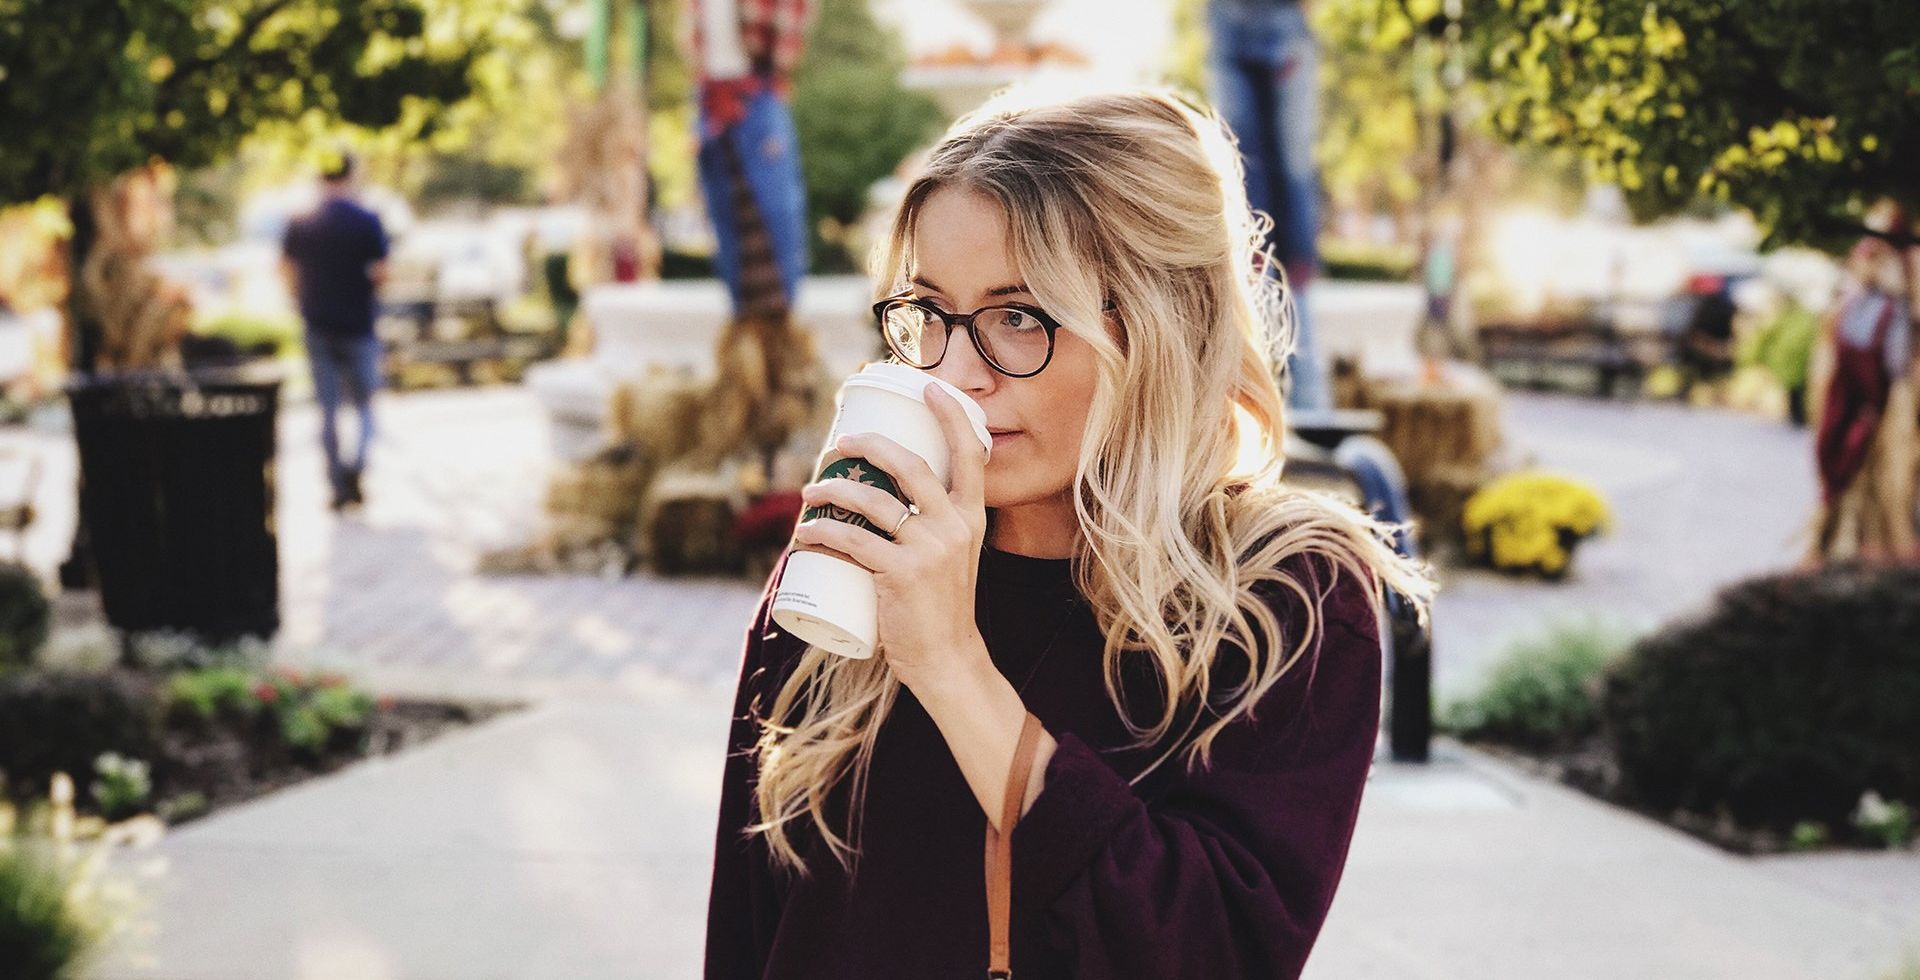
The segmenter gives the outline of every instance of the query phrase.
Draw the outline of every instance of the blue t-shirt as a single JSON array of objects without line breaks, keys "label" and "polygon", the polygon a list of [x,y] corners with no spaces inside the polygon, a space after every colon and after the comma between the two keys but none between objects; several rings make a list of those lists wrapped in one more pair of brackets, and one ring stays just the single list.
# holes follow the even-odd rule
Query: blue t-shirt
[{"label": "blue t-shirt", "polygon": [[335,336],[369,336],[373,334],[375,303],[374,288],[367,266],[388,256],[388,240],[377,214],[343,198],[331,198],[310,213],[290,222],[282,239],[282,252],[297,269],[297,301],[308,331]]}]

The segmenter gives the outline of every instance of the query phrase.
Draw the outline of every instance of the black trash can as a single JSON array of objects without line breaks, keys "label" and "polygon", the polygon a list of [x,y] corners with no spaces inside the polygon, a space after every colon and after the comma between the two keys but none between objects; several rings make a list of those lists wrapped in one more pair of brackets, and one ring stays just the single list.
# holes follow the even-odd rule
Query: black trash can
[{"label": "black trash can", "polygon": [[244,636],[271,637],[279,627],[278,557],[274,502],[277,411],[281,378],[275,369],[256,367],[106,375],[79,380],[67,386],[80,462],[80,510],[90,541],[95,577],[109,624],[128,633],[167,631],[190,633],[215,644]]}]

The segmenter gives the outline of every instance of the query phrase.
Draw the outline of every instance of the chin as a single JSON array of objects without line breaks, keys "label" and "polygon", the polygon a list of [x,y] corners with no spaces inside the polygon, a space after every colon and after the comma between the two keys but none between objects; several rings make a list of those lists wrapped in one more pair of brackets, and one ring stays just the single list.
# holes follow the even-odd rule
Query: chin
[{"label": "chin", "polygon": [[986,473],[986,482],[983,495],[985,508],[990,509],[1013,507],[1042,502],[1067,495],[1071,484],[1071,475],[1064,481],[1046,480],[1031,472],[1016,468],[1007,473],[997,472],[990,461]]}]

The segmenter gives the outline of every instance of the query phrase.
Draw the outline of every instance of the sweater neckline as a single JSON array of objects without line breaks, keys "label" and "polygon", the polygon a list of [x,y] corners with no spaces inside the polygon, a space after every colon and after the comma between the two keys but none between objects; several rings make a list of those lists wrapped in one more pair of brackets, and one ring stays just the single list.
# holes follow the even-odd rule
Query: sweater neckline
[{"label": "sweater neckline", "polygon": [[1069,587],[1072,582],[1072,558],[1042,558],[998,550],[988,545],[983,545],[980,562],[983,573],[990,575],[997,581],[1004,581],[1037,587]]}]

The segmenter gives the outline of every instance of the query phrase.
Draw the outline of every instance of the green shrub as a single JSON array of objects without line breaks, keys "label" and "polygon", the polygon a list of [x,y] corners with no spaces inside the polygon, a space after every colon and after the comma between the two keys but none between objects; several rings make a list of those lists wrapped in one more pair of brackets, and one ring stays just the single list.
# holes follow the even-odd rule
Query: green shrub
[{"label": "green shrub", "polygon": [[331,745],[341,747],[362,733],[376,703],[372,696],[354,688],[342,676],[329,674],[309,677],[293,671],[283,671],[261,685],[256,692],[270,712],[281,741],[297,755],[315,756]]},{"label": "green shrub", "polygon": [[54,858],[12,842],[0,842],[0,962],[9,980],[55,980],[73,976],[82,958],[96,940],[99,933],[71,900],[68,876]]},{"label": "green shrub", "polygon": [[235,667],[210,667],[174,675],[168,680],[167,694],[168,716],[173,719],[209,723],[224,717],[239,719],[251,718],[260,704],[255,696],[255,686],[260,682],[257,674],[247,669]]},{"label": "green shrub", "polygon": [[1825,825],[1812,821],[1801,821],[1792,828],[1789,835],[1789,851],[1815,851],[1824,849],[1830,845],[1831,836]]},{"label": "green shrub", "polygon": [[311,694],[310,704],[315,713],[329,726],[335,728],[358,728],[365,724],[374,707],[375,702],[371,695],[342,684],[317,687]]},{"label": "green shrub", "polygon": [[1881,567],[1841,565],[1814,572],[1763,577],[1725,589],[1707,615],[1670,626],[1640,642],[1609,674],[1603,706],[1604,722],[1619,762],[1623,790],[1649,807],[1731,817],[1745,825],[1785,832],[1803,820],[1844,828],[1862,795],[1873,790],[1892,800],[1920,801],[1920,587],[1920,566]]},{"label": "green shrub", "polygon": [[1862,798],[1853,816],[1853,824],[1863,834],[1890,849],[1902,848],[1913,838],[1915,826],[1913,807],[1898,801],[1885,801],[1877,793],[1869,791]]},{"label": "green shrub", "polygon": [[81,775],[93,772],[96,758],[107,751],[142,759],[154,759],[159,738],[159,719],[149,681],[128,672],[25,671],[0,678],[0,768],[20,793],[42,792],[55,772]]},{"label": "green shrub", "polygon": [[0,673],[29,665],[49,637],[50,606],[38,576],[29,569],[16,563],[0,563]]},{"label": "green shrub", "polygon": [[1741,366],[1756,365],[1766,368],[1782,386],[1789,389],[1807,386],[1812,354],[1817,342],[1820,328],[1818,315],[1813,311],[1797,304],[1790,304],[1751,337],[1742,347],[1738,359]]},{"label": "green shrub", "polygon": [[1414,251],[1403,246],[1381,246],[1330,240],[1321,244],[1321,262],[1324,276],[1331,279],[1363,281],[1406,281],[1412,279],[1419,265],[1419,257]]},{"label": "green shrub", "polygon": [[138,814],[144,810],[152,794],[152,781],[148,764],[140,760],[125,757],[108,751],[96,759],[94,768],[96,776],[91,791],[103,817],[110,821],[121,820]]},{"label": "green shrub", "polygon": [[[814,272],[859,271],[866,256],[850,252],[844,229],[856,226],[866,212],[870,188],[893,172],[903,159],[941,131],[944,120],[940,108],[927,94],[901,86],[904,52],[890,28],[874,20],[865,0],[825,0],[817,5],[818,13],[808,40],[808,54],[796,70],[791,108],[806,192],[811,259]],[[827,228],[839,230],[829,239]]]},{"label": "green shrub", "polygon": [[229,313],[195,325],[194,334],[203,337],[217,337],[229,341],[242,352],[268,354],[279,357],[303,347],[302,326],[294,316],[272,316],[244,313]]},{"label": "green shrub", "polygon": [[1623,629],[1590,622],[1559,624],[1542,635],[1515,643],[1494,668],[1485,686],[1476,695],[1450,705],[1442,722],[1450,732],[1467,739],[1492,741],[1538,750],[1565,747],[1595,733],[1599,727],[1598,698],[1605,666],[1618,658],[1631,643],[1631,636]]}]

